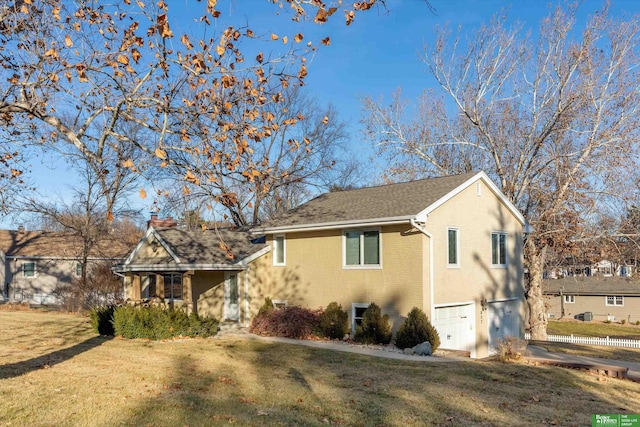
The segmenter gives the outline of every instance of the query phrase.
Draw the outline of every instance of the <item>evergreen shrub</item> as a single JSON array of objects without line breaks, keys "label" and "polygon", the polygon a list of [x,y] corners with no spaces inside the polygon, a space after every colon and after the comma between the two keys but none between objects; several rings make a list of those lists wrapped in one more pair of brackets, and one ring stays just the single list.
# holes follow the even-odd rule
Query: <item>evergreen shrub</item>
[{"label": "evergreen shrub", "polygon": [[388,315],[382,315],[380,307],[374,303],[372,303],[363,314],[362,320],[361,324],[357,326],[354,336],[354,340],[358,342],[370,344],[387,344],[391,342],[392,334]]},{"label": "evergreen shrub", "polygon": [[98,306],[91,309],[90,314],[90,321],[93,328],[95,332],[101,335],[107,335],[112,336],[114,335],[113,316],[115,310],[115,306],[111,305],[106,306]]},{"label": "evergreen shrub", "polygon": [[333,339],[342,339],[349,332],[348,317],[348,313],[341,308],[343,307],[336,302],[331,302],[325,309],[319,317],[319,332],[325,337]]},{"label": "evergreen shrub", "polygon": [[146,338],[154,340],[168,339],[174,337],[209,337],[215,335],[218,330],[219,322],[213,318],[201,316],[196,313],[188,314],[184,309],[167,309],[160,306],[141,307],[123,306],[115,309],[113,323],[115,335],[127,338]]},{"label": "evergreen shrub", "polygon": [[433,327],[425,313],[415,306],[409,313],[407,318],[402,324],[396,334],[395,339],[395,345],[399,348],[403,349],[407,348],[411,348],[426,341],[430,342],[433,352],[440,346],[440,339],[437,330]]}]

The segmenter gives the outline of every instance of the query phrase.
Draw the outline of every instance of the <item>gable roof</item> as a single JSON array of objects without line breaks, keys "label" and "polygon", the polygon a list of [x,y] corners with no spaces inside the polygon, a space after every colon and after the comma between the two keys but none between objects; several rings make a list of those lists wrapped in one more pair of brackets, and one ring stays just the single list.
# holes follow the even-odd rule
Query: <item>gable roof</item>
[{"label": "gable roof", "polygon": [[[40,258],[79,258],[82,253],[82,240],[77,234],[68,232],[25,231],[0,230],[0,250],[9,257]],[[93,258],[123,259],[128,253],[131,248],[118,239],[109,237],[100,241],[91,250],[89,255]]]},{"label": "gable roof", "polygon": [[[123,265],[118,267],[116,271],[131,271],[157,269],[190,270],[195,268],[208,270],[229,269],[243,269],[254,257],[259,256],[269,249],[268,245],[261,243],[253,243],[252,238],[246,230],[218,229],[197,230],[193,231],[176,228],[155,228],[151,225],[139,244],[131,253]],[[161,246],[166,250],[168,256],[154,257],[141,257],[136,255],[148,239],[156,239]],[[228,246],[229,252],[224,248]]]},{"label": "gable roof", "polygon": [[478,172],[419,180],[322,194],[281,217],[254,229],[254,232],[263,233],[291,231],[312,228],[331,228],[348,225],[372,224],[390,224],[396,222],[406,222],[420,215],[424,216],[479,179],[483,180],[513,213],[524,226],[526,221],[515,207],[503,195],[484,172]]},{"label": "gable roof", "polygon": [[640,296],[640,282],[636,279],[626,278],[614,276],[610,277],[593,276],[589,277],[569,277],[557,279],[551,279],[543,280],[542,285],[543,293],[549,295],[559,295],[562,290],[562,294],[577,295],[591,295],[595,296],[616,295],[629,295]]}]

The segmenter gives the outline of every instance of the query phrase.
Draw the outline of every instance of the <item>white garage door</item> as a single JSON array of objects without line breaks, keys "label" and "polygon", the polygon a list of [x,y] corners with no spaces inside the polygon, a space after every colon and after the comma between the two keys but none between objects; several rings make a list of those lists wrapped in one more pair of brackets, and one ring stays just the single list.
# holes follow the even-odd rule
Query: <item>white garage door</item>
[{"label": "white garage door", "polygon": [[440,347],[446,349],[470,351],[473,358],[475,353],[474,308],[474,304],[467,304],[463,305],[458,305],[435,308],[435,318],[433,324],[439,334],[441,344]]},{"label": "white garage door", "polygon": [[489,302],[488,307],[489,348],[490,353],[495,353],[497,344],[500,340],[510,336],[519,336],[519,321],[518,300],[510,300],[508,301],[503,301]]}]

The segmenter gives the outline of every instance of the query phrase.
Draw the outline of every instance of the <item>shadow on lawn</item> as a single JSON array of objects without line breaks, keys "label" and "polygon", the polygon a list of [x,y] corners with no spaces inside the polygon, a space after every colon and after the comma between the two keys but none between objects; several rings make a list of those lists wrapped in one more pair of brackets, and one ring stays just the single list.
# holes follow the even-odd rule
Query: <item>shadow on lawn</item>
[{"label": "shadow on lawn", "polygon": [[93,349],[112,339],[114,337],[102,336],[96,336],[69,347],[48,353],[35,358],[9,364],[0,365],[0,379],[6,379],[16,377],[40,369],[46,369],[70,359],[80,354]]}]

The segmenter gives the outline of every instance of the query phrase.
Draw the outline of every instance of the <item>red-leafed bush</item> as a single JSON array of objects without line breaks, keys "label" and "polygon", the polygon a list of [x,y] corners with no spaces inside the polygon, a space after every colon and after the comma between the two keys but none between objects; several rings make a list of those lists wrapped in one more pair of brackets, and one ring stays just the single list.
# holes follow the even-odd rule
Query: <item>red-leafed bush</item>
[{"label": "red-leafed bush", "polygon": [[258,314],[252,321],[250,327],[251,332],[259,335],[283,337],[298,339],[303,339],[310,338],[316,335],[318,328],[320,311],[294,306],[290,306],[280,309],[276,309]]}]

